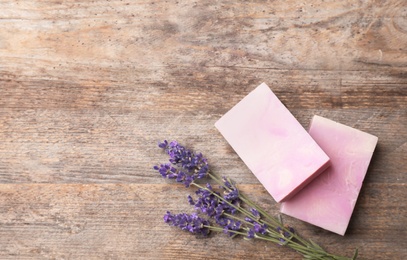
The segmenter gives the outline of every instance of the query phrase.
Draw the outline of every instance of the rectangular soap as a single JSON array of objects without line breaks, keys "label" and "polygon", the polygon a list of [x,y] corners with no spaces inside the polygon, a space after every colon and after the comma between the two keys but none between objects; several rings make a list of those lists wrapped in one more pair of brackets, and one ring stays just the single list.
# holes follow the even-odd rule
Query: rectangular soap
[{"label": "rectangular soap", "polygon": [[344,235],[348,225],[374,150],[377,144],[378,138],[372,135],[350,127],[319,116],[314,116],[310,126],[309,133],[331,159],[331,166],[318,177],[298,193],[292,198],[281,205],[281,212],[288,215],[312,224],[341,235]]},{"label": "rectangular soap", "polygon": [[329,158],[288,110],[275,95],[266,84],[262,83],[245,97],[215,123],[216,127],[243,161],[277,202],[283,201],[296,193],[329,166]]}]

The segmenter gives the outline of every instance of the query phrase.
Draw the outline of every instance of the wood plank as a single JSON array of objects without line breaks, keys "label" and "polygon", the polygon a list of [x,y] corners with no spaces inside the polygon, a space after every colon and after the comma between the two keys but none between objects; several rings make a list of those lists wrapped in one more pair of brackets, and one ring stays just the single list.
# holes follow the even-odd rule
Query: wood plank
[{"label": "wood plank", "polygon": [[[0,255],[2,259],[63,258],[75,259],[82,258],[98,259],[103,258],[171,259],[176,257],[187,259],[213,258],[218,259],[237,259],[252,258],[254,253],[257,259],[265,259],[272,255],[279,259],[298,259],[298,255],[290,250],[262,241],[246,241],[239,238],[231,239],[223,234],[217,234],[205,239],[196,239],[191,235],[166,225],[161,218],[167,209],[174,212],[192,212],[186,200],[186,195],[190,192],[181,185],[169,184],[87,184],[0,184],[0,190]],[[350,255],[353,248],[358,247],[364,259],[372,259],[378,257],[393,258],[406,253],[406,242],[401,238],[398,243],[394,241],[394,237],[403,238],[406,234],[404,229],[407,213],[406,203],[400,204],[398,198],[404,194],[405,184],[367,184],[364,188],[346,237],[339,236],[286,217],[286,222],[297,227],[298,232],[324,245],[333,252]],[[277,214],[277,206],[260,185],[239,185],[242,191],[256,198],[264,198],[260,202],[271,214]],[[398,218],[391,218],[388,212],[397,209]]]},{"label": "wood plank", "polygon": [[[281,70],[265,69],[204,67],[200,68],[180,66],[174,67],[169,66],[158,68],[165,75],[166,81],[162,79],[163,75],[157,74],[152,69],[139,69],[137,74],[143,74],[144,78],[131,79],[126,77],[133,74],[131,69],[120,70],[110,69],[95,76],[96,69],[89,65],[81,68],[86,71],[72,81],[69,77],[65,79],[51,78],[45,79],[42,73],[37,76],[17,76],[0,72],[1,77],[2,93],[0,97],[0,107],[4,108],[49,109],[85,109],[126,112],[133,112],[143,110],[155,111],[172,110],[182,113],[203,111],[209,113],[222,113],[226,111],[263,81],[270,85],[275,92],[290,109],[301,108],[372,108],[377,107],[396,108],[405,107],[407,102],[407,70],[399,69],[384,69],[380,71],[353,71],[343,72],[315,70]],[[65,67],[52,73],[62,74],[65,69],[70,70],[71,68]],[[118,76],[113,80],[103,76],[112,74]]]},{"label": "wood plank", "polygon": [[[196,111],[198,114],[181,114],[174,117],[173,112],[151,112],[143,111],[139,113],[115,114],[85,110],[30,110],[8,109],[0,115],[1,129],[0,134],[0,180],[4,183],[24,183],[31,182],[60,183],[125,182],[158,183],[152,176],[152,166],[167,161],[167,157],[156,147],[157,141],[168,138],[175,139],[207,156],[212,167],[215,171],[232,177],[242,183],[258,183],[254,177],[219,133],[212,125],[220,116]],[[406,111],[389,110],[385,109],[331,110],[314,109],[304,110],[293,109],[293,112],[306,128],[313,114],[318,114],[379,136],[379,142],[367,178],[372,182],[406,182],[406,162],[402,156],[406,151],[407,132],[404,131],[407,119]]]},{"label": "wood plank", "polygon": [[[79,65],[117,66],[121,69],[128,67],[132,68],[182,65],[199,67],[206,66],[240,66],[258,68],[272,68],[346,70],[375,69],[383,67],[399,67],[406,68],[406,58],[407,24],[404,18],[407,8],[405,1],[401,0],[373,1],[355,1],[336,4],[331,1],[314,0],[303,5],[294,0],[270,4],[265,1],[257,1],[250,3],[218,3],[214,2],[192,3],[167,2],[158,4],[153,1],[134,2],[110,1],[108,5],[103,1],[62,2],[50,0],[51,1],[26,1],[19,6],[3,1],[0,7],[3,27],[0,53],[7,62],[1,64],[9,71],[18,71],[18,74],[33,75],[38,73],[52,75],[53,69],[66,64],[73,67],[62,76],[74,78],[85,71],[79,69]],[[25,66],[14,66],[22,62]]]}]

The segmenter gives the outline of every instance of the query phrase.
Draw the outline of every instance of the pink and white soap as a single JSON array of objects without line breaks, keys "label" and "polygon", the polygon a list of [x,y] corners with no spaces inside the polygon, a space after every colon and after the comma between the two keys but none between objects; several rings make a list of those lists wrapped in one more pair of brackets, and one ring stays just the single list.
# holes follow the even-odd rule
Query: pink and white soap
[{"label": "pink and white soap", "polygon": [[331,166],[318,177],[298,193],[292,198],[281,205],[281,212],[304,221],[341,235],[344,235],[348,225],[365,176],[374,150],[378,141],[377,137],[372,135],[319,116],[314,116],[310,126],[309,133],[323,150],[327,153],[331,160]]},{"label": "pink and white soap", "polygon": [[294,195],[329,166],[329,158],[301,125],[270,89],[267,84],[263,83],[245,97],[214,124],[217,128],[248,167],[277,202],[280,202]]}]

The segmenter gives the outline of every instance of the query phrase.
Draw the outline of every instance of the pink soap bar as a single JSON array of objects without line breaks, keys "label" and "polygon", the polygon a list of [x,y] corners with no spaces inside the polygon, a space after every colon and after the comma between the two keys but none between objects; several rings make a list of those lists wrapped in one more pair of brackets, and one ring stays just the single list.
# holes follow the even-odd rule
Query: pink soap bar
[{"label": "pink soap bar", "polygon": [[327,153],[331,160],[331,167],[330,167],[295,196],[281,205],[281,212],[304,221],[341,235],[344,235],[351,217],[355,204],[365,176],[374,150],[378,140],[376,136],[355,129],[319,116],[314,116],[310,128],[309,133],[324,151]]},{"label": "pink soap bar", "polygon": [[288,110],[274,94],[264,82],[245,97],[214,124],[248,167],[277,202],[283,201],[296,193],[329,166],[329,158]]}]

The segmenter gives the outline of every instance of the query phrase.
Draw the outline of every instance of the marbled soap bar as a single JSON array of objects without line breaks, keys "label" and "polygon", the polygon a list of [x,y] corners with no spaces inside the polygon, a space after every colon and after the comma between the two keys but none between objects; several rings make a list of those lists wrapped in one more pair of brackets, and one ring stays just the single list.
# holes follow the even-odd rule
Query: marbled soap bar
[{"label": "marbled soap bar", "polygon": [[245,97],[214,124],[248,167],[277,202],[283,201],[296,193],[329,166],[329,158],[288,110],[274,94],[267,85],[263,83]]},{"label": "marbled soap bar", "polygon": [[288,201],[284,202],[281,207],[281,212],[304,221],[341,235],[344,235],[351,217],[355,204],[365,176],[374,150],[378,140],[378,137],[372,135],[344,125],[319,116],[314,116],[309,131],[310,134],[318,144],[327,154],[331,160],[331,166],[318,177]]}]

